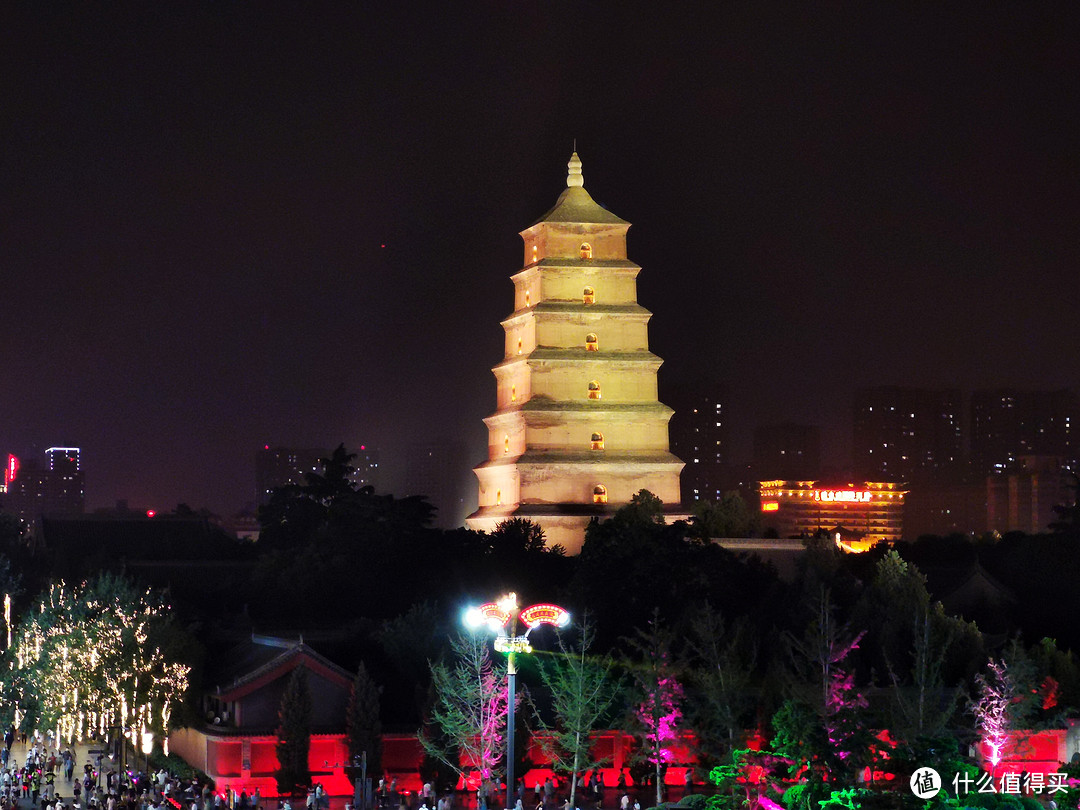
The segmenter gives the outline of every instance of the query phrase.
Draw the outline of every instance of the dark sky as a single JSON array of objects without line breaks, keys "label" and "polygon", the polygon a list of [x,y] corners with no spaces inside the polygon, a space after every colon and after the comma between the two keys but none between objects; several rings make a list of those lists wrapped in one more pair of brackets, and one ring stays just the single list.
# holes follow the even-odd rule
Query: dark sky
[{"label": "dark sky", "polygon": [[0,450],[29,455],[57,442],[82,445],[90,507],[118,499],[165,509],[181,501],[230,513],[252,499],[254,451],[263,444],[379,446],[390,489],[401,491],[404,451],[414,441],[463,440],[479,461],[496,389],[489,368],[502,357],[501,320],[513,306],[509,277],[523,265],[520,232],[548,209],[564,186],[566,162],[576,137],[588,191],[632,224],[629,256],[643,266],[638,299],[653,312],[652,347],[665,361],[660,385],[727,384],[737,447],[747,452],[754,423],[786,419],[823,425],[831,459],[848,454],[851,391],[857,385],[1079,387],[1080,9],[1073,4],[835,4],[696,4],[572,3],[505,1],[421,5],[410,3],[25,3],[0,13],[0,323]]}]

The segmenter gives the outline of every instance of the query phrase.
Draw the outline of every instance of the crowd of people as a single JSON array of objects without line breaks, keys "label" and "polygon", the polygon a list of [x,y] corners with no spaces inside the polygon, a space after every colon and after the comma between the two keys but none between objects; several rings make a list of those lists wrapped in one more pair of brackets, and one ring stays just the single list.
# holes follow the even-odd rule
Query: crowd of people
[{"label": "crowd of people", "polygon": [[0,810],[213,810],[222,806],[222,800],[205,785],[200,785],[194,780],[184,781],[162,769],[152,774],[113,768],[112,762],[99,753],[94,760],[85,762],[77,772],[76,754],[71,748],[61,746],[48,737],[20,735],[26,755],[19,762],[13,753],[13,746],[18,735],[14,728],[7,728],[0,752]]}]

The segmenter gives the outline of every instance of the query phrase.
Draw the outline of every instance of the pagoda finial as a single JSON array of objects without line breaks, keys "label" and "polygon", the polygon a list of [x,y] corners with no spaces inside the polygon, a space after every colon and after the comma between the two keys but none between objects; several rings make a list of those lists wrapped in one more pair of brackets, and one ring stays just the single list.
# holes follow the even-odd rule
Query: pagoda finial
[{"label": "pagoda finial", "polygon": [[567,187],[583,187],[582,163],[575,149],[568,163],[568,168]]}]

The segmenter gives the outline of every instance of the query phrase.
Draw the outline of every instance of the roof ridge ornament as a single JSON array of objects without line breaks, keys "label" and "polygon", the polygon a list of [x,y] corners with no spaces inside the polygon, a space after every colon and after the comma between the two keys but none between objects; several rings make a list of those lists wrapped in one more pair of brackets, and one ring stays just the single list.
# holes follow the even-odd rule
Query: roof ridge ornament
[{"label": "roof ridge ornament", "polygon": [[583,187],[582,163],[575,149],[568,164],[567,188],[579,187]]}]

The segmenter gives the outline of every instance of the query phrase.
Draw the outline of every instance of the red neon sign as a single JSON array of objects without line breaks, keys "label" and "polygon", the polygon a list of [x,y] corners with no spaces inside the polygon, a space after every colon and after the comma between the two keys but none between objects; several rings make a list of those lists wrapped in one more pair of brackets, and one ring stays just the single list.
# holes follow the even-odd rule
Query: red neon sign
[{"label": "red neon sign", "polygon": [[6,466],[4,478],[5,488],[9,486],[15,480],[19,466],[19,462],[18,458],[9,453]]},{"label": "red neon sign", "polygon": [[868,503],[872,498],[872,492],[868,491],[846,490],[814,490],[814,501],[831,502],[860,503]]},{"label": "red neon sign", "polygon": [[501,626],[505,626],[511,617],[511,612],[500,607],[498,603],[493,602],[480,605],[476,610],[482,615],[484,619],[489,621],[493,619]]},{"label": "red neon sign", "polygon": [[550,604],[535,604],[522,611],[519,618],[530,630],[542,624],[548,624],[559,627],[564,626],[570,621],[570,615],[566,610],[556,605]]}]

